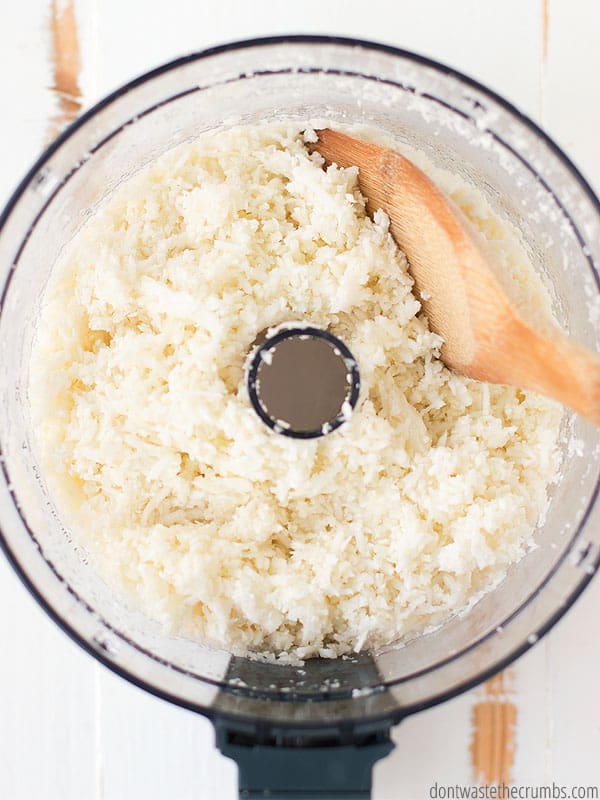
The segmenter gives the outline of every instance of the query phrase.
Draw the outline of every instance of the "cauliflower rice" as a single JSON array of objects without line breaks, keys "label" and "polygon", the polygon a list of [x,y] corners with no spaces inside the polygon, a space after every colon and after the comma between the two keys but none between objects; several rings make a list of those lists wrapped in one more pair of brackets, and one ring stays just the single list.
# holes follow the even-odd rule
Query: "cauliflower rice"
[{"label": "cauliflower rice", "polygon": [[[557,475],[560,407],[530,392],[484,384],[451,373],[438,358],[441,339],[431,332],[413,289],[405,257],[392,240],[384,212],[368,218],[354,169],[323,168],[320,156],[308,154],[298,125],[277,124],[206,134],[169,152],[122,185],[67,248],[47,287],[31,369],[31,392],[41,458],[57,505],[105,578],[171,631],[242,653],[248,651],[329,657],[386,644],[441,623],[503,578],[509,565],[523,557],[547,505],[547,486]],[[314,440],[291,439],[272,432],[251,409],[243,365],[257,333],[288,320],[301,320],[332,332],[346,343],[359,363],[362,391],[354,415],[335,432]],[[517,273],[532,269],[492,213],[457,194],[453,196]]]}]

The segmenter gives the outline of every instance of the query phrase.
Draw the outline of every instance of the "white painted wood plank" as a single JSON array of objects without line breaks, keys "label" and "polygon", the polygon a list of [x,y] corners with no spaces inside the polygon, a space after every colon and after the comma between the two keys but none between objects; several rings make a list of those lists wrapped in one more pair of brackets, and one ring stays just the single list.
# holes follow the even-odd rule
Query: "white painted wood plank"
[{"label": "white painted wood plank", "polygon": [[598,666],[600,659],[598,612],[600,605],[600,580],[596,579],[574,607],[558,625],[550,641],[548,696],[547,701],[552,720],[548,738],[550,758],[550,778],[558,784],[571,785],[594,785],[600,787],[600,763],[597,756],[600,751],[600,692],[598,684]]},{"label": "white painted wood plank", "polygon": [[53,100],[49,89],[52,80],[49,66],[47,25],[48,11],[48,0],[29,0],[29,3],[16,3],[9,13],[3,13],[0,28],[0,82],[3,106],[2,121],[2,154],[0,160],[0,201],[2,205],[42,149],[48,120],[54,107]]},{"label": "white painted wood plank", "polygon": [[594,183],[596,191],[600,191],[600,56],[598,44],[600,40],[600,4],[595,0],[548,0],[548,38],[547,57],[543,72],[543,121],[549,132]]},{"label": "white painted wood plank", "polygon": [[124,797],[143,798],[169,798],[173,800],[211,800],[216,797],[236,797],[237,773],[234,764],[214,750],[214,735],[212,725],[204,718],[155,698],[102,669],[101,680],[100,745],[102,756],[102,800],[119,800]]},{"label": "white painted wood plank", "polygon": [[470,783],[470,759],[469,748],[471,732],[471,714],[472,698],[469,692],[442,705],[408,718],[395,728],[392,735],[396,747],[389,756],[374,768],[373,800],[413,800],[430,797],[430,791],[436,782],[440,786]]},{"label": "white painted wood plank", "polygon": [[82,103],[84,107],[88,107],[99,98],[98,73],[98,65],[99,43],[98,38],[100,7],[102,0],[72,0],[74,9],[81,55],[81,62],[79,74],[79,84],[82,96]]},{"label": "white painted wood plank", "polygon": [[[0,797],[7,800],[61,800],[65,798],[95,798],[95,732],[93,687],[94,662],[53,625],[18,581],[5,560],[0,558],[0,639],[3,648],[0,664]],[[54,106],[49,88],[52,81],[49,67],[47,26],[48,4],[45,0],[29,0],[28,3],[12,4],[9,14],[4,12],[0,29],[1,86],[3,101],[2,157],[0,161],[0,204],[4,202],[41,150]]]},{"label": "white painted wood plank", "polygon": [[59,630],[40,609],[17,579],[4,559],[0,559],[0,639],[2,643],[2,657],[0,661],[0,797],[4,800],[63,800],[95,797],[95,732],[93,690],[94,662]]},{"label": "white painted wood plank", "polygon": [[[548,641],[547,711],[549,721],[547,746],[549,779],[562,784],[592,784],[600,787],[600,766],[597,755],[600,751],[600,685],[597,679],[600,660],[600,627],[598,623],[598,610],[600,606],[600,581],[597,576],[583,596],[552,633]],[[564,0],[548,0],[548,36],[547,57],[543,73],[542,121],[547,130],[575,161],[596,190],[600,190],[600,91],[598,81],[600,73],[600,4],[594,0],[579,0],[575,3]]]},{"label": "white painted wood plank", "polygon": [[373,39],[416,51],[448,63],[471,74],[514,99],[529,113],[538,114],[541,6],[538,2],[509,0],[499,3],[464,0],[458,4],[445,0],[404,0],[399,4],[386,0],[335,0],[304,0],[300,4],[273,0],[230,0],[190,3],[185,0],[147,0],[143,3],[102,0],[99,21],[98,49],[99,59],[98,91],[102,93],[114,88],[127,79],[171,58],[215,44],[258,36],[296,32],[334,34]]},{"label": "white painted wood plank", "polygon": [[547,694],[548,668],[548,641],[547,637],[524,655],[513,667],[515,692],[514,697],[517,713],[514,765],[512,774],[515,784],[544,784],[551,779],[551,757],[548,747],[549,732],[551,723],[548,714]]}]

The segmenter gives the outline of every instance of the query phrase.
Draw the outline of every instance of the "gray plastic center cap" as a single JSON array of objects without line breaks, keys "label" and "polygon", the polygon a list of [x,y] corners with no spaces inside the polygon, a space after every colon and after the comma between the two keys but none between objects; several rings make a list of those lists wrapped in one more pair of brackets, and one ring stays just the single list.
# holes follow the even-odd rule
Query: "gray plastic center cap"
[{"label": "gray plastic center cap", "polygon": [[248,391],[254,408],[263,421],[277,433],[298,438],[312,438],[326,434],[336,429],[349,418],[358,400],[360,381],[357,363],[345,344],[328,332],[317,328],[290,325],[279,329],[262,343],[253,355],[248,374]]}]

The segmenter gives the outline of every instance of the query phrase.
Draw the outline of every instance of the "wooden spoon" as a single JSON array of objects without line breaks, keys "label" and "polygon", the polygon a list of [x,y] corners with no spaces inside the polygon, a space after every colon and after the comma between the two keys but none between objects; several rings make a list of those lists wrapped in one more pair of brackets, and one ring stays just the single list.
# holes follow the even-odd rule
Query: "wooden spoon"
[{"label": "wooden spoon", "polygon": [[412,275],[432,329],[445,339],[440,355],[447,366],[464,375],[477,380],[534,390],[559,401],[600,426],[600,357],[571,340],[558,329],[543,335],[532,327],[518,314],[495,276],[490,262],[462,214],[413,163],[395,151],[365,142],[331,129],[317,131],[319,140],[308,147],[321,154],[327,164],[334,163],[341,167],[359,166],[359,186],[367,201],[369,213],[381,208],[389,216],[391,234],[408,258]]}]

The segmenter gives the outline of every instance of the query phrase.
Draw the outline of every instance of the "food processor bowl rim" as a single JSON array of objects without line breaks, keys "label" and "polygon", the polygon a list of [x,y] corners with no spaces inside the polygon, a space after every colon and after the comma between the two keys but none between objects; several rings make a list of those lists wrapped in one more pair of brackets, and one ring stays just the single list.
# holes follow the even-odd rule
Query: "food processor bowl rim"
[{"label": "food processor bowl rim", "polygon": [[[532,120],[515,106],[476,80],[453,68],[424,56],[391,45],[348,37],[321,35],[299,34],[264,37],[235,41],[198,51],[167,62],[125,83],[91,107],[67,127],[43,152],[15,189],[0,216],[0,235],[15,206],[34,178],[56,151],[80,128],[106,107],[135,88],[178,67],[226,52],[277,45],[334,45],[382,52],[421,64],[445,76],[449,76],[487,96],[532,131],[549,149],[574,177],[600,216],[600,200],[579,170],[558,145]],[[90,641],[73,628],[50,604],[31,580],[12,551],[0,529],[0,547],[23,584],[55,623],[75,642],[114,673],[156,696],[211,718],[227,719],[228,715],[214,708],[202,706],[174,695],[143,680],[94,648]],[[445,691],[412,705],[403,706],[380,717],[394,723],[411,714],[445,701],[477,685],[510,664],[532,646],[533,642],[526,639],[507,655],[473,677]],[[597,482],[586,511],[574,535],[560,560],[530,596],[507,618],[506,623],[521,611],[540,591],[564,563],[580,531],[586,522],[599,494],[600,486]],[[535,634],[536,641],[544,636],[572,605],[593,577],[593,573],[582,573],[581,579],[567,598]],[[470,646],[435,666],[442,666],[478,646],[493,634],[489,633]],[[3,475],[17,509],[18,504],[9,483],[5,462],[0,460]],[[303,726],[296,721],[277,723],[282,727],[297,728]],[[592,260],[588,258],[596,283],[600,288],[600,281]],[[379,686],[388,687],[400,684],[403,680],[382,682]],[[595,572],[600,566],[600,552],[592,565]],[[202,678],[207,683],[223,687],[220,682]],[[349,698],[339,696],[322,698],[332,701]],[[10,273],[0,303],[0,310],[10,279]],[[261,718],[250,715],[244,719],[253,722]],[[355,723],[364,723],[367,717],[361,716]],[[237,715],[231,719],[239,721],[244,717]],[[378,716],[367,718],[375,722]],[[315,723],[307,723],[307,727],[314,727]],[[29,528],[19,510],[23,523]],[[344,722],[353,723],[351,717]],[[417,673],[405,679],[417,677]],[[155,659],[154,654],[145,654]]]},{"label": "food processor bowl rim", "polygon": [[443,75],[450,76],[486,95],[516,118],[538,136],[553,153],[574,176],[600,215],[600,199],[580,170],[557,143],[530,117],[506,99],[474,78],[459,70],[417,53],[384,43],[344,36],[308,34],[285,34],[231,41],[173,59],[133,78],[108,94],[69,124],[44,150],[10,196],[0,216],[0,233],[18,200],[27,188],[33,178],[65,141],[99,112],[135,88],[178,67],[223,53],[259,47],[290,44],[338,45],[345,47],[377,51],[404,58],[427,67]]}]

